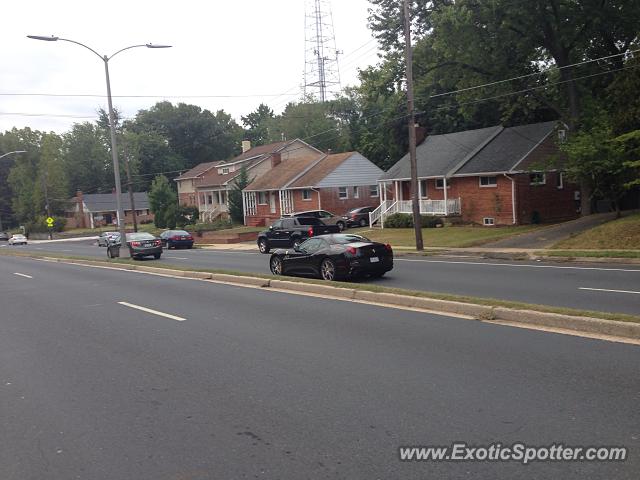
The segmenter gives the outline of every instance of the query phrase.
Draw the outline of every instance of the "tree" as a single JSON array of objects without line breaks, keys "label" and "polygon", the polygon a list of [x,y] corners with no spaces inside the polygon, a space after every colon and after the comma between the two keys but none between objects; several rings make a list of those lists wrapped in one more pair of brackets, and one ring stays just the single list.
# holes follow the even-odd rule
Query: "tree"
[{"label": "tree", "polygon": [[66,173],[70,188],[75,191],[79,190],[86,193],[110,192],[114,182],[110,151],[110,144],[105,143],[104,132],[95,124],[84,122],[85,123],[74,124],[70,132],[63,135],[63,149],[66,167]]},{"label": "tree", "polygon": [[[571,137],[561,148],[568,154],[568,162],[566,166],[566,173],[569,180],[586,183],[593,194],[587,199],[590,203],[593,198],[601,198],[610,200],[619,216],[619,201],[637,177],[637,170],[633,161],[629,161],[628,155],[635,150],[637,155],[637,142],[640,136],[632,135],[614,138],[611,127],[606,116],[602,115],[595,124]],[[631,146],[625,150],[627,143]]]},{"label": "tree", "polygon": [[255,111],[245,116],[241,116],[241,121],[246,128],[245,133],[245,138],[251,141],[253,145],[262,145],[268,143],[269,139],[269,123],[274,117],[274,111],[262,102]]},{"label": "tree", "polygon": [[154,215],[154,224],[159,228],[174,228],[176,223],[177,203],[177,196],[171,187],[166,176],[162,175],[157,175],[153,180],[149,194],[150,209]]},{"label": "tree", "polygon": [[165,139],[170,150],[182,159],[181,168],[190,168],[200,163],[225,159],[231,156],[238,150],[242,134],[242,130],[232,117],[220,109],[214,114],[208,110],[204,110],[197,106],[181,103],[175,106],[169,102],[159,102],[148,110],[140,110],[133,121],[126,127],[136,133],[154,134]]},{"label": "tree", "polygon": [[244,214],[242,192],[251,181],[249,178],[247,170],[245,166],[243,166],[234,181],[231,190],[228,195],[229,213],[232,220],[237,223],[244,223]]}]

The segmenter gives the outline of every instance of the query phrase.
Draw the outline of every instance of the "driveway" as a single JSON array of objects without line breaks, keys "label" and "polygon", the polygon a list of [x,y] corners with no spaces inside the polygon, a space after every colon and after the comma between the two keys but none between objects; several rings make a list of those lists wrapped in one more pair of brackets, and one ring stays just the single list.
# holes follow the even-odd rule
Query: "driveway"
[{"label": "driveway", "polygon": [[542,249],[549,248],[558,242],[577,234],[615,219],[615,212],[607,212],[609,213],[594,214],[556,225],[550,226],[534,232],[524,234],[490,243],[482,246],[488,248],[512,248],[535,249]]}]

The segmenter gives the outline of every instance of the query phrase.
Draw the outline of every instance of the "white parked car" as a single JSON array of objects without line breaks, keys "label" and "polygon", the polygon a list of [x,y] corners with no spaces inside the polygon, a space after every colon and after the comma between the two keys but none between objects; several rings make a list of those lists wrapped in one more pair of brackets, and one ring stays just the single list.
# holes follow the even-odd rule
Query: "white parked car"
[{"label": "white parked car", "polygon": [[26,245],[27,243],[27,239],[24,235],[20,234],[16,234],[12,235],[8,242],[9,242],[9,245]]}]

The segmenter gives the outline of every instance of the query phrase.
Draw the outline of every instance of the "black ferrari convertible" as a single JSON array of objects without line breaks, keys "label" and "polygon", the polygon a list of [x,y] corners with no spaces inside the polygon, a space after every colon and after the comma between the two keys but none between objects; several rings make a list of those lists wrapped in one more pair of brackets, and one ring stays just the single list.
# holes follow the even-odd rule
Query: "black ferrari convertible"
[{"label": "black ferrari convertible", "polygon": [[380,277],[393,268],[393,252],[390,245],[371,241],[359,235],[351,234],[331,234],[309,238],[297,247],[289,249],[279,249],[273,252],[270,258],[270,271],[276,275],[296,275],[320,277],[325,280],[339,280],[362,276]]}]

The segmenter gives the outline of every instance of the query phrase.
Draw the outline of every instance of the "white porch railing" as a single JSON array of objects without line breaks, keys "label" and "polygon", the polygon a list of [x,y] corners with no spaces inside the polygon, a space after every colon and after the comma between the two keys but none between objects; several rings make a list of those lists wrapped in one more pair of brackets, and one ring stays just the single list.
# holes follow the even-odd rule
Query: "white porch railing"
[{"label": "white porch railing", "polygon": [[[389,200],[381,202],[381,205],[369,214],[369,224],[371,228],[376,222],[384,229],[384,219],[388,216],[395,213],[412,213],[412,200],[401,200],[397,201]],[[444,200],[430,200],[424,199],[419,201],[420,207],[420,213],[424,215],[461,215],[461,202],[460,198]]]},{"label": "white porch railing", "polygon": [[224,213],[228,212],[228,206],[225,204],[217,204],[213,205],[209,205],[201,207],[200,214],[201,221],[206,222],[213,222],[216,218]]}]

